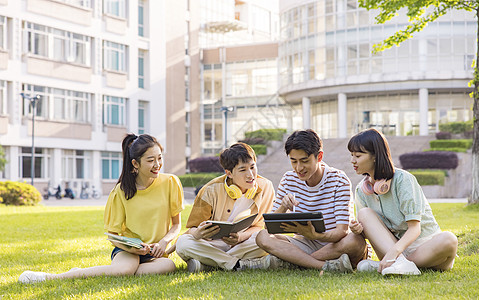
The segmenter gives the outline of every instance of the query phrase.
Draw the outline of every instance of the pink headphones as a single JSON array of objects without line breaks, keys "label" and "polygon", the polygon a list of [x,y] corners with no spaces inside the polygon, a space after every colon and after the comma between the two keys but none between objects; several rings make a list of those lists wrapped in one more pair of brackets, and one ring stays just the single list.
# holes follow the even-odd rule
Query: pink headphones
[{"label": "pink headphones", "polygon": [[361,186],[361,190],[367,195],[373,195],[374,193],[380,195],[387,193],[390,189],[391,179],[388,180],[382,179],[375,182],[374,185],[371,183],[369,175],[368,177],[367,175]]}]

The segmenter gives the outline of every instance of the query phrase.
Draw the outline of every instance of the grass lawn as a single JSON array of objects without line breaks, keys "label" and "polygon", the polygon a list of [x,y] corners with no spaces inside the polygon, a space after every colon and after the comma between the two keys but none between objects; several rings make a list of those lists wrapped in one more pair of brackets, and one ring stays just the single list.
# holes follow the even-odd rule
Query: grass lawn
[{"label": "grass lawn", "polygon": [[[315,270],[264,270],[237,272],[216,271],[209,273],[189,274],[186,270],[186,264],[174,253],[173,258],[179,269],[173,274],[157,276],[137,276],[103,277],[54,281],[25,285],[17,282],[19,275],[26,270],[44,271],[54,273],[64,272],[73,267],[85,267],[109,264],[111,247],[103,232],[103,207],[13,207],[0,205],[0,299],[172,299],[289,299],[346,298],[365,299],[388,298],[401,299],[424,298],[452,298],[479,299],[479,206],[467,207],[463,204],[449,204],[437,203],[431,205],[441,228],[455,233],[459,238],[459,256],[452,271],[441,273],[426,270],[421,276],[401,277],[384,277],[379,274],[358,273],[342,275],[322,274]],[[191,206],[182,215],[184,225]]]}]

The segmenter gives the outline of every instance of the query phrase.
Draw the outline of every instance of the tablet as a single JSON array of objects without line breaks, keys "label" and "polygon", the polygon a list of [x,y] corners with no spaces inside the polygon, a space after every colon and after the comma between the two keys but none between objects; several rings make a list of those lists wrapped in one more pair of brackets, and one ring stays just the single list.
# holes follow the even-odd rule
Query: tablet
[{"label": "tablet", "polygon": [[294,225],[292,222],[297,222],[302,225],[307,225],[307,221],[311,221],[317,233],[318,232],[325,232],[325,227],[322,212],[309,212],[307,213],[273,213],[263,214],[264,219],[266,227],[268,232],[272,234],[281,233],[295,233],[295,232],[284,230],[286,229],[281,228],[281,223],[288,223]]}]

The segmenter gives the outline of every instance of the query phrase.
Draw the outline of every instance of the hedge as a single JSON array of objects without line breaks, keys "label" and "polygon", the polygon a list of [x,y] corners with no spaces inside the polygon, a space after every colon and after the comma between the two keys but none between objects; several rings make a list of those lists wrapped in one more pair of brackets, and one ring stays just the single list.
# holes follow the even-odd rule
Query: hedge
[{"label": "hedge", "polygon": [[470,121],[464,122],[452,122],[439,124],[439,130],[444,132],[448,132],[458,134],[468,132],[473,130],[473,122],[471,119]]},{"label": "hedge", "polygon": [[205,184],[214,178],[215,178],[224,174],[225,173],[214,172],[216,173],[191,173],[178,176],[181,182],[183,187],[197,187]]},{"label": "hedge", "polygon": [[469,149],[471,148],[473,143],[472,139],[451,139],[449,140],[434,140],[430,141],[430,146],[432,149],[437,148],[460,148]]},{"label": "hedge", "polygon": [[33,186],[29,184],[20,182],[9,181],[0,182],[0,202],[7,205],[11,205],[22,206],[20,205],[28,206],[32,206],[38,204],[42,199],[40,192]]},{"label": "hedge", "polygon": [[256,156],[261,155],[266,155],[267,153],[267,146],[265,145],[251,145],[251,146],[255,152]]},{"label": "hedge", "polygon": [[252,138],[246,138],[242,140],[237,141],[240,142],[242,142],[247,144],[251,146],[252,145],[265,145],[266,143],[265,139],[258,137],[254,137]]},{"label": "hedge", "polygon": [[445,177],[446,175],[444,171],[438,170],[411,170],[410,173],[414,175],[421,186],[428,185],[439,185],[444,186]]},{"label": "hedge", "polygon": [[414,152],[402,154],[399,158],[401,165],[404,169],[444,169],[444,170],[457,168],[459,160],[457,154],[453,152],[447,151],[429,151],[427,152]]},{"label": "hedge", "polygon": [[436,139],[441,140],[447,140],[452,138],[452,136],[451,132],[444,132],[440,131],[435,134],[436,138]]},{"label": "hedge", "polygon": [[458,148],[454,147],[452,148],[434,148],[423,150],[426,151],[445,151],[461,153],[466,153],[467,151],[467,149],[465,148]]},{"label": "hedge", "polygon": [[189,161],[189,166],[190,172],[195,173],[205,173],[220,172],[220,173],[224,171],[219,161],[219,156],[210,156],[208,157],[201,157],[193,159]]},{"label": "hedge", "polygon": [[283,140],[283,136],[286,132],[286,129],[278,128],[280,129],[261,129],[254,131],[245,132],[245,138],[261,138],[267,141],[274,140],[281,141]]}]

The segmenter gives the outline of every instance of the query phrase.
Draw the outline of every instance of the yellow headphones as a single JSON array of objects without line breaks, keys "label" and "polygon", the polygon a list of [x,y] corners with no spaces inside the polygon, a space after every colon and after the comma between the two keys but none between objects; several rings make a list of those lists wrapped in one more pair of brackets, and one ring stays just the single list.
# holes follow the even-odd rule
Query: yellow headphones
[{"label": "yellow headphones", "polygon": [[[238,186],[233,184],[229,186],[228,187],[227,181],[228,177],[226,176],[225,180],[224,185],[226,191],[229,196],[230,197],[235,200],[241,197],[243,194]],[[252,199],[255,195],[258,187],[256,183],[255,183],[254,187],[247,190],[244,196],[248,199]]]}]

